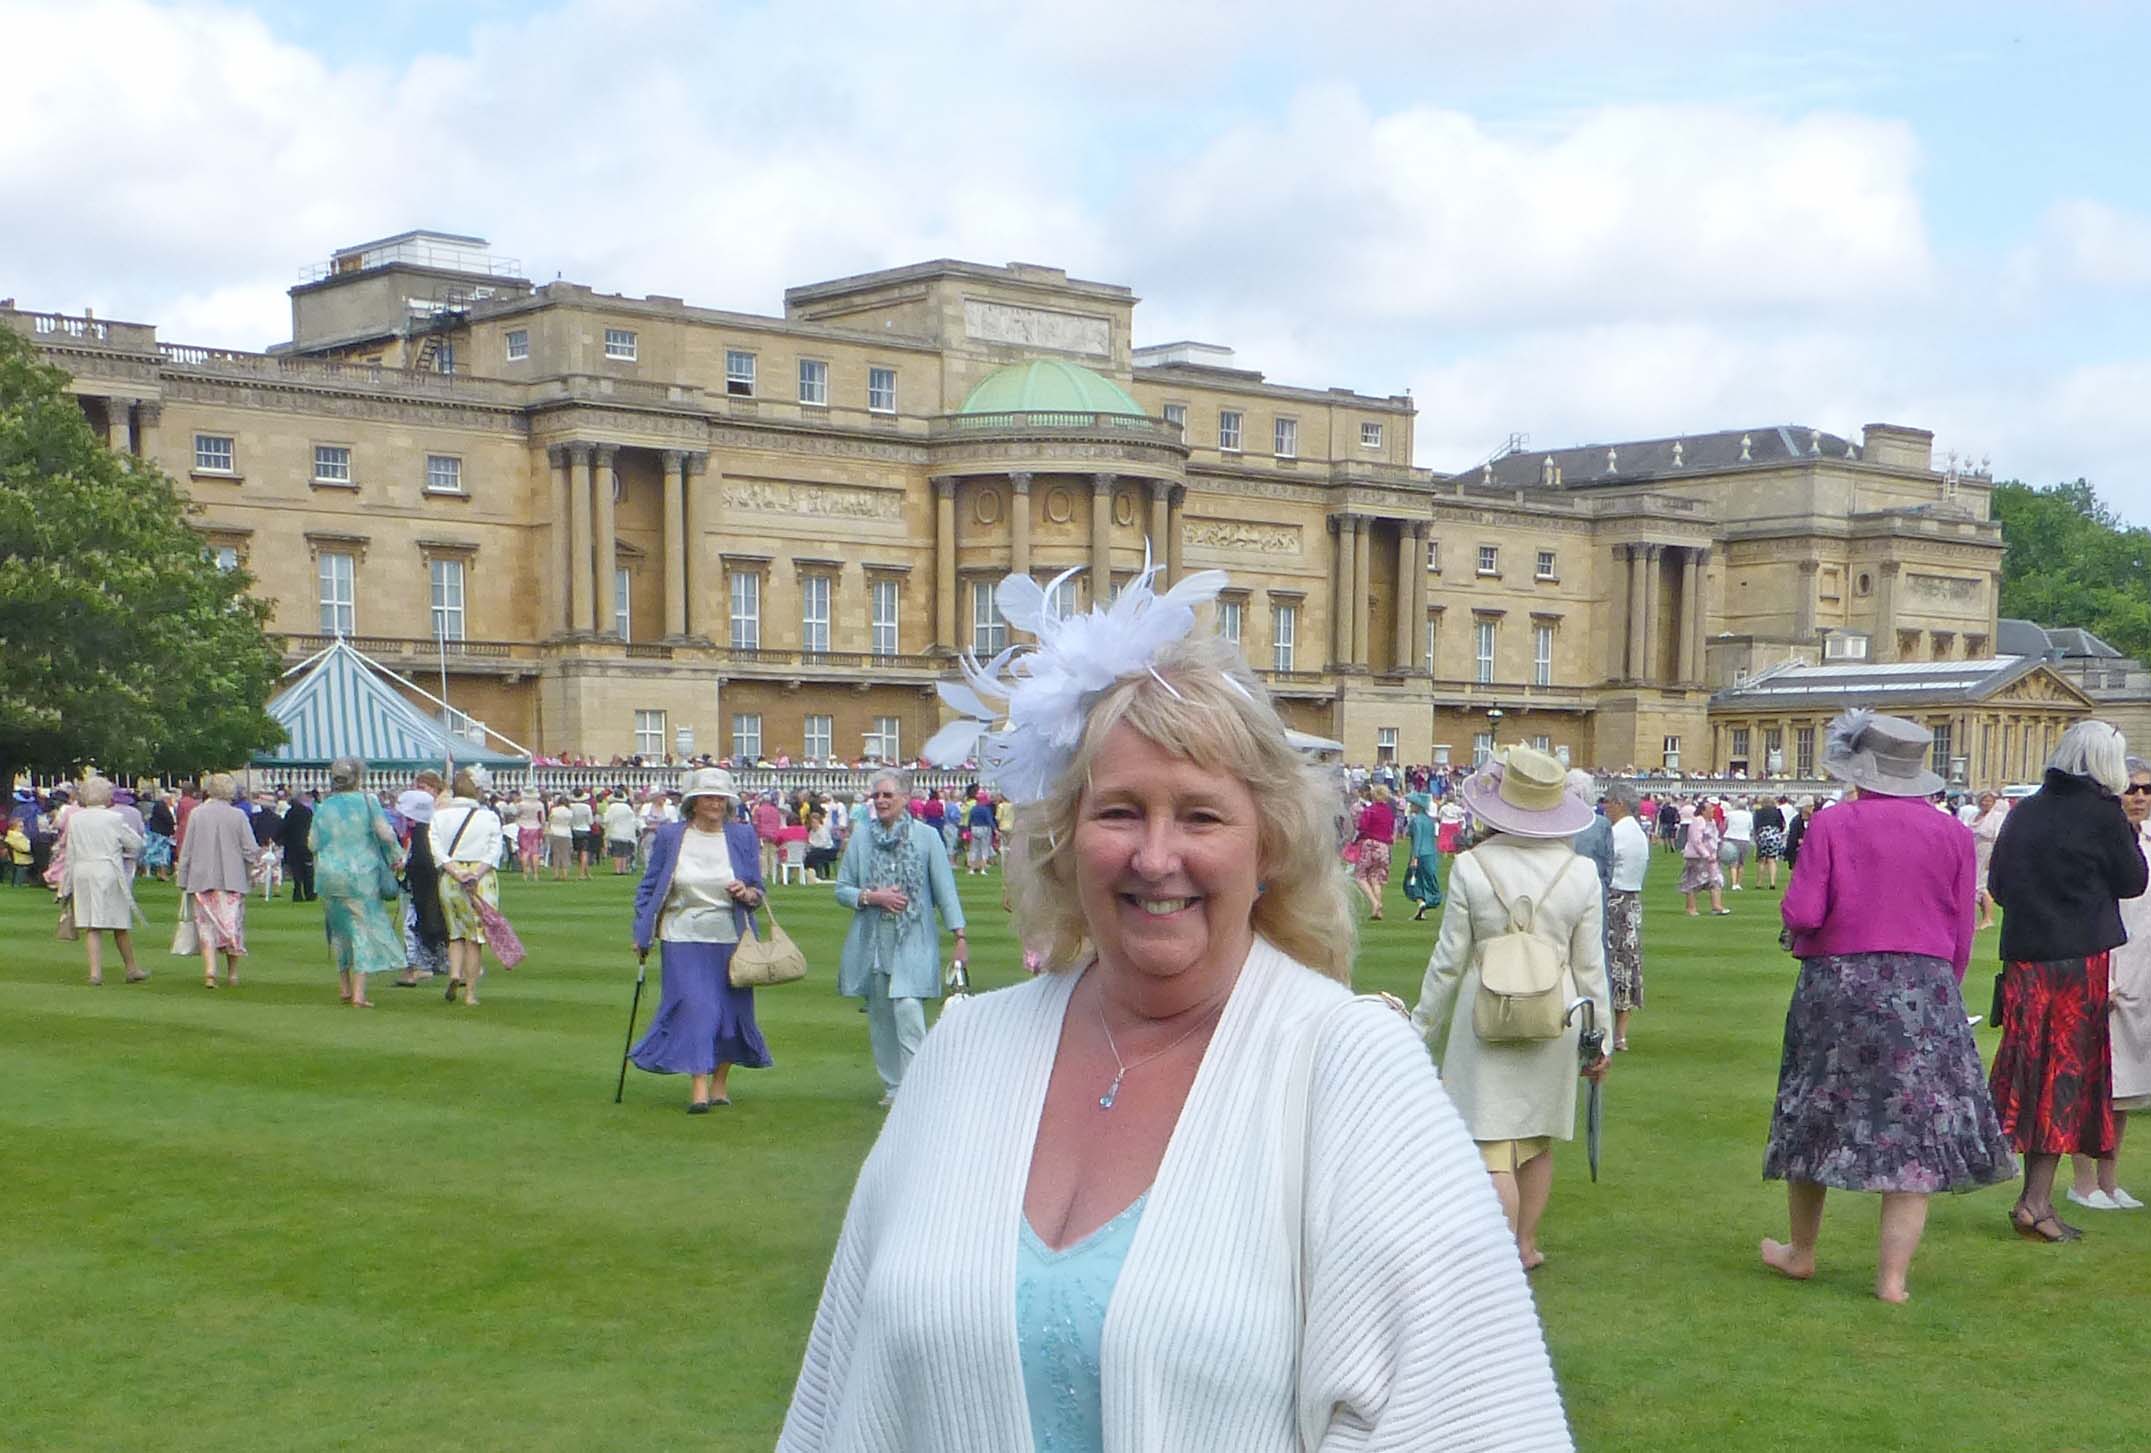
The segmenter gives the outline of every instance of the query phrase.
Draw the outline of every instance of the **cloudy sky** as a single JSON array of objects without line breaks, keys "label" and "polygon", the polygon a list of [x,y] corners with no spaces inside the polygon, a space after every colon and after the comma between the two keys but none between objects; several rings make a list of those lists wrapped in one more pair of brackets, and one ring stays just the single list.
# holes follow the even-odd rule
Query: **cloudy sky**
[{"label": "cloudy sky", "polygon": [[2130,519],[2151,524],[2151,148],[2139,103],[2151,5],[1807,4],[1288,0],[1095,0],[1076,6],[961,0],[739,4],[702,0],[151,4],[138,0],[0,0],[0,291],[27,306],[156,322],[165,340],[257,348],[289,336],[284,287],[337,246],[416,226],[480,233],[536,276],[773,314],[785,285],[934,257],[1047,262],[1138,291],[1138,343],[1188,337],[1223,343],[1278,381],[1416,395],[1420,464],[1462,470],[1520,431],[1537,447],[1786,422],[1848,432],[1877,419],[1935,429],[1938,447],[2034,482],[2088,476]]}]

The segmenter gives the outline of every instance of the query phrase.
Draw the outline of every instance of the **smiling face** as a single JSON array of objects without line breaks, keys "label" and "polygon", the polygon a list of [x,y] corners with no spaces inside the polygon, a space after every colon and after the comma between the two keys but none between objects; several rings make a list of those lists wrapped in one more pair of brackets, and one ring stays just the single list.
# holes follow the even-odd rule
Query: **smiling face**
[{"label": "smiling face", "polygon": [[873,810],[878,821],[885,827],[893,827],[905,808],[905,801],[899,783],[893,779],[884,778],[871,783],[871,797]]},{"label": "smiling face", "polygon": [[1244,784],[1173,756],[1126,724],[1115,727],[1100,744],[1078,814],[1074,845],[1076,888],[1092,942],[1107,970],[1150,980],[1172,980],[1190,974],[1222,983],[1243,961],[1253,938],[1251,919],[1261,867],[1256,802]]}]

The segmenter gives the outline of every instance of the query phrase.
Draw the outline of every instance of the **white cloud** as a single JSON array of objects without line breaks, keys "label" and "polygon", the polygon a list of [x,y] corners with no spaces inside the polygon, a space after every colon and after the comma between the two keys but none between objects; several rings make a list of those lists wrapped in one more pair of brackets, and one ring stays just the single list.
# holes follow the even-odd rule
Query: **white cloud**
[{"label": "white cloud", "polygon": [[2151,286],[2151,216],[2127,211],[2094,199],[2076,197],[2056,203],[2046,212],[2034,251],[2048,274],[2062,282],[2108,290],[2130,290]]}]

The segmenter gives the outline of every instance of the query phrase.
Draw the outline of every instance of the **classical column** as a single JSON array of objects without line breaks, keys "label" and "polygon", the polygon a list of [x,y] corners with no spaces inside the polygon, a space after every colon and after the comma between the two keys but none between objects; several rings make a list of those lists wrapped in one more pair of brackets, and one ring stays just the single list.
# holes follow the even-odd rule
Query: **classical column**
[{"label": "classical column", "polygon": [[1874,659],[1885,662],[1898,660],[1897,621],[1897,583],[1902,563],[1895,560],[1886,560],[1879,563],[1878,572],[1880,577],[1877,588],[1877,620],[1875,650],[1871,653]]},{"label": "classical column", "polygon": [[554,612],[553,628],[559,631],[573,630],[574,624],[570,582],[572,577],[573,546],[570,527],[570,450],[566,444],[553,444],[548,447],[547,453],[551,474],[551,492],[552,576],[558,583],[559,597]]},{"label": "classical column", "polygon": [[1112,598],[1113,587],[1110,554],[1110,528],[1112,523],[1114,474],[1100,473],[1092,476],[1092,491],[1090,561],[1091,601],[1095,604],[1107,604]]},{"label": "classical column", "polygon": [[1430,521],[1420,521],[1411,525],[1412,553],[1409,594],[1411,630],[1409,668],[1414,673],[1432,674],[1425,659],[1426,622],[1428,613],[1428,589],[1426,561],[1426,549],[1432,526]]},{"label": "classical column", "polygon": [[663,485],[661,534],[664,554],[664,633],[667,638],[682,638],[687,633],[686,616],[685,567],[686,551],[684,496],[685,452],[677,450],[662,451]]},{"label": "classical column", "polygon": [[1652,543],[1645,548],[1644,593],[1644,655],[1640,679],[1647,683],[1659,677],[1662,580],[1661,559],[1664,546]]},{"label": "classical column", "polygon": [[592,500],[592,445],[575,441],[568,445],[572,471],[570,492],[571,562],[568,574],[571,585],[571,631],[587,634],[595,630],[595,611],[593,591]]},{"label": "classical column", "polygon": [[596,446],[593,486],[594,518],[594,588],[595,616],[593,627],[601,636],[616,636],[615,576],[617,565],[616,502],[618,479],[616,468],[617,447],[608,443]]},{"label": "classical column", "polygon": [[1355,543],[1353,585],[1348,614],[1352,632],[1351,660],[1355,670],[1367,670],[1371,663],[1371,626],[1368,597],[1370,592],[1374,519],[1361,519]]},{"label": "classical column", "polygon": [[710,458],[708,451],[688,451],[685,462],[683,558],[686,565],[683,581],[685,633],[692,638],[715,640],[723,633],[714,632],[709,612],[724,612],[722,570],[712,570],[708,582],[703,575],[710,558],[708,537],[716,522],[718,482],[708,477]]},{"label": "classical column", "polygon": [[155,459],[158,443],[157,431],[161,421],[161,402],[148,400],[137,400],[136,407],[137,452],[142,459]]},{"label": "classical column", "polygon": [[1799,562],[1799,597],[1796,610],[1795,633],[1801,642],[1810,642],[1814,639],[1817,623],[1816,618],[1817,602],[1816,597],[1819,560],[1808,559]]},{"label": "classical column", "polygon": [[130,399],[108,396],[105,400],[106,420],[106,440],[108,448],[115,454],[129,453],[131,445],[130,428]]},{"label": "classical column", "polygon": [[1697,641],[1698,633],[1696,624],[1700,606],[1698,597],[1700,580],[1699,551],[1692,546],[1682,550],[1682,579],[1680,597],[1679,635],[1677,657],[1678,681],[1684,685],[1698,681]]},{"label": "classical column", "polygon": [[1693,557],[1696,587],[1695,596],[1696,606],[1690,623],[1693,633],[1694,681],[1705,682],[1708,674],[1707,651],[1708,624],[1707,619],[1707,569],[1710,553],[1706,546],[1693,550]]},{"label": "classical column", "polygon": [[1646,557],[1644,545],[1631,544],[1623,547],[1628,562],[1627,579],[1627,607],[1628,645],[1624,678],[1632,683],[1642,680],[1645,644],[1644,591],[1642,575]]},{"label": "classical column", "polygon": [[934,651],[954,652],[958,639],[956,624],[957,580],[955,505],[956,476],[932,477],[935,505],[935,592]]},{"label": "classical column", "polygon": [[1154,478],[1148,481],[1150,500],[1150,514],[1148,534],[1148,553],[1152,562],[1163,573],[1169,576],[1168,555],[1170,524],[1170,493],[1172,486],[1168,480]]},{"label": "classical column", "polygon": [[1010,503],[1011,573],[1028,575],[1030,568],[1031,500],[1032,472],[1017,471],[1010,474],[1011,496]]},{"label": "classical column", "polygon": [[1348,667],[1351,648],[1350,608],[1350,585],[1354,568],[1356,519],[1348,515],[1331,515],[1328,520],[1331,562],[1330,667],[1333,672]]},{"label": "classical column", "polygon": [[1393,650],[1391,671],[1395,674],[1408,674],[1413,670],[1415,633],[1412,624],[1412,612],[1415,593],[1412,587],[1415,546],[1417,542],[1416,527],[1412,522],[1399,520],[1397,524],[1396,553],[1396,580],[1393,592]]},{"label": "classical column", "polygon": [[1167,581],[1169,585],[1178,583],[1185,575],[1183,556],[1185,524],[1184,509],[1187,487],[1183,484],[1174,484],[1169,489],[1168,536],[1166,551]]}]

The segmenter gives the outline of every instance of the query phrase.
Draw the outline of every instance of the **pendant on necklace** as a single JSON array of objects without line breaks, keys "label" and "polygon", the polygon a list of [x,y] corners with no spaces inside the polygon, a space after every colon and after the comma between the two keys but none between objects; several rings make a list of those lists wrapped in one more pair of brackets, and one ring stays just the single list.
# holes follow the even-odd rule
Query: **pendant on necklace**
[{"label": "pendant on necklace", "polygon": [[1107,1090],[1099,1099],[1098,1104],[1102,1110],[1109,1110],[1113,1108],[1125,1071],[1116,1074]]}]

